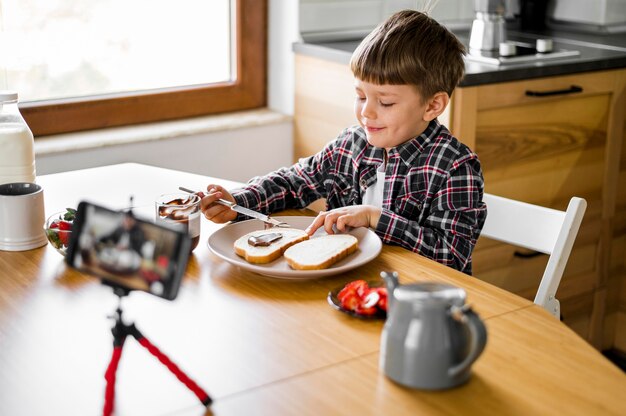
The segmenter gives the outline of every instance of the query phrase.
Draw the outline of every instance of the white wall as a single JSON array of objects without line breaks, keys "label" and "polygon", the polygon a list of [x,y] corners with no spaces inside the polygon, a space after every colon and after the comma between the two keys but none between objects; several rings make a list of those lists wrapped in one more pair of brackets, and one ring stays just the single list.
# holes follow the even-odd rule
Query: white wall
[{"label": "white wall", "polygon": [[284,114],[293,115],[294,111],[295,68],[292,47],[293,43],[300,40],[299,27],[299,2],[294,0],[269,0],[268,23],[268,107]]},{"label": "white wall", "polygon": [[292,139],[292,124],[290,120],[285,122],[241,129],[221,131],[143,142],[110,145],[88,149],[45,154],[36,156],[37,175],[126,162],[134,162],[169,168],[236,181],[245,182],[252,177],[270,172],[278,167],[291,165],[293,150]]}]

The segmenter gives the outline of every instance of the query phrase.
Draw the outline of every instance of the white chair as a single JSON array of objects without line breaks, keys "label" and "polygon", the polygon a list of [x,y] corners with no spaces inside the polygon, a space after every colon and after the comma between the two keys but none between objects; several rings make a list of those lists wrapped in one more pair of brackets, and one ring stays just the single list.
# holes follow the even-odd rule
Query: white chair
[{"label": "white chair", "polygon": [[581,223],[587,204],[583,198],[572,197],[565,212],[488,194],[485,193],[483,201],[487,204],[487,217],[480,235],[499,241],[544,253],[550,256],[533,303],[541,306],[560,320],[560,307],[559,302],[556,298],[556,293]]}]

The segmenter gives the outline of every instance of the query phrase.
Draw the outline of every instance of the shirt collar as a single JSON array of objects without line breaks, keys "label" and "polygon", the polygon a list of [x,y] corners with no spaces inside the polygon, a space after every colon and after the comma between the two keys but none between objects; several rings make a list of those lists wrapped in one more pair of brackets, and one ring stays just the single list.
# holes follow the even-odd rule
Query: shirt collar
[{"label": "shirt collar", "polygon": [[[399,157],[406,165],[411,165],[421,152],[427,147],[430,142],[440,134],[441,126],[437,119],[433,119],[428,125],[424,131],[419,135],[399,145],[394,148],[390,149],[388,156],[390,158]],[[364,130],[360,127],[361,139],[365,141],[366,147],[363,152],[361,160],[362,163],[378,166],[384,161],[384,149],[373,146],[368,143]]]},{"label": "shirt collar", "polygon": [[424,131],[419,135],[389,150],[389,158],[398,157],[407,165],[412,165],[414,161],[433,140],[440,134],[441,126],[439,122],[434,118],[428,125]]}]

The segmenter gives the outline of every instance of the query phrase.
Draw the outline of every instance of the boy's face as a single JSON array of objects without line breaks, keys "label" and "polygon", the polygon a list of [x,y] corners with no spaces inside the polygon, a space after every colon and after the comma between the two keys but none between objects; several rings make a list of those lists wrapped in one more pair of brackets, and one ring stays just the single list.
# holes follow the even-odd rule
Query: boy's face
[{"label": "boy's face", "polygon": [[416,88],[410,85],[379,85],[366,82],[355,77],[355,88],[357,96],[355,100],[355,114],[360,125],[364,128],[369,143],[374,146],[387,149],[393,148],[422,133],[426,128],[431,120],[437,116],[431,117],[428,102],[422,103],[422,99]]}]

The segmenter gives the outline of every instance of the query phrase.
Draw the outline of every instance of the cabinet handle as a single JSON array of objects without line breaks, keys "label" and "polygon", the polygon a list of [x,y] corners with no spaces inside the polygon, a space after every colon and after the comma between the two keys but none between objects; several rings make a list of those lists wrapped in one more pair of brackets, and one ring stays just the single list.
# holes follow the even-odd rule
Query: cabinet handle
[{"label": "cabinet handle", "polygon": [[526,258],[533,258],[541,255],[544,254],[538,251],[532,251],[528,252],[514,251],[513,255],[515,256],[513,257]]},{"label": "cabinet handle", "polygon": [[561,95],[577,93],[583,93],[583,88],[579,86],[575,85],[571,85],[568,89],[557,90],[547,91],[538,91],[526,90],[526,96],[539,97],[544,97],[548,96]]}]

